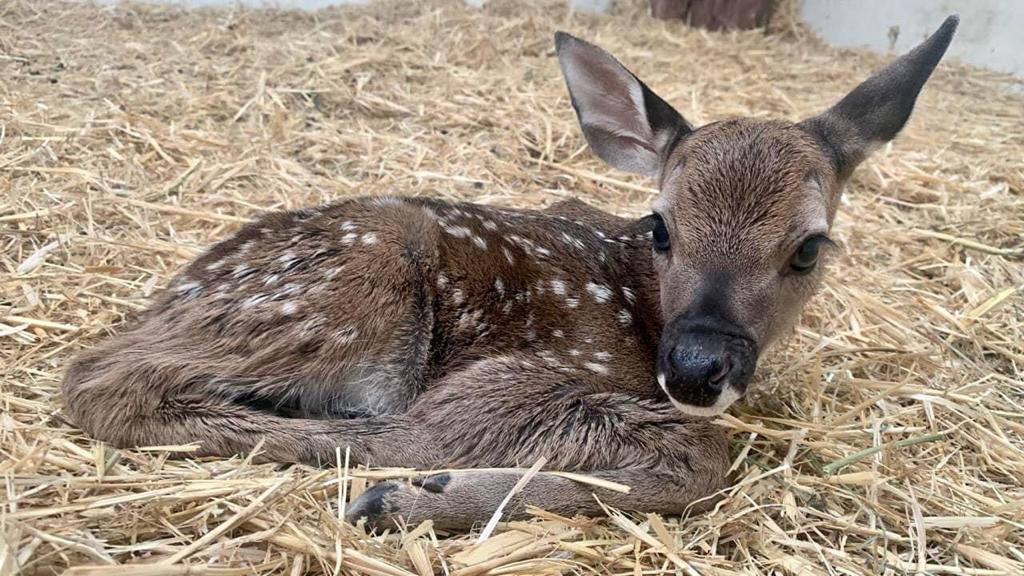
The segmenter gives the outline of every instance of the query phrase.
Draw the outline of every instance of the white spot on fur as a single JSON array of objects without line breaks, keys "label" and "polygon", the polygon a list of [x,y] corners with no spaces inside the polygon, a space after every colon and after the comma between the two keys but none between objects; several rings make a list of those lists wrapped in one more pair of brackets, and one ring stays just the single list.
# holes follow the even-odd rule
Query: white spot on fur
[{"label": "white spot on fur", "polygon": [[514,260],[511,252],[508,248],[508,247],[503,246],[502,248],[502,252],[509,264],[512,265],[514,264]]},{"label": "white spot on fur", "polygon": [[219,268],[223,265],[223,261],[217,261],[206,266],[205,269],[209,271],[213,271],[218,269]]},{"label": "white spot on fur", "polygon": [[483,250],[487,250],[487,244],[485,240],[481,237],[476,235],[472,235],[472,242],[479,248]]},{"label": "white spot on fur", "polygon": [[586,289],[593,297],[597,303],[606,303],[610,298],[612,294],[612,290],[608,287],[604,285],[594,283],[589,281],[586,285]]},{"label": "white spot on fur", "polygon": [[300,262],[301,258],[297,256],[295,252],[289,250],[277,258],[277,261],[282,264],[283,268],[288,269]]},{"label": "white spot on fur", "polygon": [[270,295],[264,294],[256,294],[245,299],[242,303],[242,308],[250,308],[258,305],[270,299]]},{"label": "white spot on fur", "polygon": [[631,314],[628,310],[622,309],[617,313],[617,318],[620,324],[627,325],[631,324],[633,319]]},{"label": "white spot on fur", "polygon": [[439,289],[442,289],[448,286],[449,282],[448,277],[442,273],[437,276],[436,284]]},{"label": "white spot on fur", "polygon": [[175,291],[187,299],[195,298],[201,291],[202,285],[198,282],[187,282],[176,287]]},{"label": "white spot on fur", "polygon": [[473,235],[472,231],[468,228],[463,226],[453,225],[445,225],[443,228],[445,232],[454,237],[459,238],[468,238]]},{"label": "white spot on fur", "polygon": [[264,286],[268,286],[275,283],[279,280],[279,275],[275,274],[273,274],[264,279]]},{"label": "white spot on fur", "polygon": [[583,242],[579,239],[566,233],[567,232],[562,232],[561,235],[563,241],[567,244],[578,249],[583,249],[585,246]]},{"label": "white spot on fur", "polygon": [[292,315],[297,312],[298,308],[297,304],[289,301],[282,304],[281,309],[281,313],[286,316]]},{"label": "white spot on fur", "polygon": [[568,308],[570,308],[574,309],[578,307],[579,303],[579,299],[575,297],[567,297],[566,300],[566,304]]},{"label": "white spot on fur", "polygon": [[551,253],[548,249],[541,247],[535,247],[535,252],[540,255],[546,257],[550,257]]},{"label": "white spot on fur", "polygon": [[469,330],[469,329],[477,326],[483,314],[483,310],[475,310],[471,312],[468,311],[461,314],[458,323],[458,328],[461,330]]},{"label": "white spot on fur", "polygon": [[559,329],[555,329],[552,333],[553,336],[557,338],[564,338],[565,335],[563,331]]},{"label": "white spot on fur", "polygon": [[369,245],[375,244],[378,242],[378,238],[376,234],[372,232],[368,232],[363,235],[361,239],[364,244]]},{"label": "white spot on fur", "polygon": [[338,344],[343,345],[351,343],[358,335],[358,330],[352,327],[348,327],[337,331],[335,334],[335,338]]},{"label": "white spot on fur", "polygon": [[552,291],[556,294],[562,296],[566,295],[566,285],[564,281],[560,280],[552,280],[550,283]]},{"label": "white spot on fur", "polygon": [[356,233],[350,232],[341,237],[341,242],[345,244],[349,244],[353,243],[358,236]]},{"label": "white spot on fur", "polygon": [[342,231],[350,232],[356,229],[355,224],[351,220],[347,220],[342,223],[340,227]]},{"label": "white spot on fur", "polygon": [[595,352],[593,356],[598,360],[604,362],[608,362],[611,358],[611,353],[602,351],[600,352]]},{"label": "white spot on fur", "polygon": [[460,289],[453,289],[451,295],[452,301],[457,305],[461,305],[464,301],[464,292]]},{"label": "white spot on fur", "polygon": [[232,278],[238,279],[251,273],[255,270],[253,267],[244,264],[240,264],[235,266],[232,273]]},{"label": "white spot on fur", "polygon": [[624,296],[628,303],[632,305],[636,303],[636,296],[635,291],[628,287],[622,287],[621,290]]},{"label": "white spot on fur", "polygon": [[325,279],[331,280],[338,276],[345,266],[343,264],[342,266],[334,267],[328,270],[325,274]]},{"label": "white spot on fur", "polygon": [[582,365],[593,373],[605,375],[609,373],[608,367],[604,365],[591,362],[587,362]]},{"label": "white spot on fur", "polygon": [[491,231],[497,231],[498,227],[497,223],[491,220],[484,219],[482,222],[484,228]]},{"label": "white spot on fur", "polygon": [[568,351],[569,355],[576,357],[581,355],[581,352],[577,349],[571,349]]},{"label": "white spot on fur", "polygon": [[544,360],[549,366],[554,367],[560,367],[565,365],[559,360],[558,360],[553,351],[549,350],[545,350],[537,353],[537,356]]},{"label": "white spot on fur", "polygon": [[494,287],[496,291],[500,297],[504,297],[505,291],[505,284],[501,278],[496,278],[494,282]]}]

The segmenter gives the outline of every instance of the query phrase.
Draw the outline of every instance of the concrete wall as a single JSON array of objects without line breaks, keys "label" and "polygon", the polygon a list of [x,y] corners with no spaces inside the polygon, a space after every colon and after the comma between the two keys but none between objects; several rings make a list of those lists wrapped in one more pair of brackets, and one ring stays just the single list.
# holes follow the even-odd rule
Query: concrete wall
[{"label": "concrete wall", "polygon": [[830,43],[848,47],[866,46],[877,51],[902,53],[910,49],[937,28],[946,16],[952,13],[960,13],[961,23],[948,54],[968,63],[1024,77],[1024,0],[803,0],[802,16],[816,33]]}]

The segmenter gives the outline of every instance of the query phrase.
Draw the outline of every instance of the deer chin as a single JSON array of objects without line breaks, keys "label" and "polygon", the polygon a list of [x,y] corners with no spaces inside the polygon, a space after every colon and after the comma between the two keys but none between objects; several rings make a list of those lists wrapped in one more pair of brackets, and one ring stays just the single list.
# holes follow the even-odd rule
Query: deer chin
[{"label": "deer chin", "polygon": [[683,403],[676,400],[668,390],[666,384],[666,380],[664,374],[658,374],[657,379],[659,385],[673,406],[686,415],[698,417],[711,417],[716,416],[722,413],[738,399],[742,396],[731,384],[727,384],[722,390],[715,402],[709,406],[697,406]]}]

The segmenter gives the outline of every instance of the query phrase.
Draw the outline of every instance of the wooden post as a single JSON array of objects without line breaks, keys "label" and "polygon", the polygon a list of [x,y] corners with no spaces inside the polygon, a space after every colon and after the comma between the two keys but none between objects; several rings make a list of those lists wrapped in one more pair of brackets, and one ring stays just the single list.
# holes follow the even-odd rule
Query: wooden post
[{"label": "wooden post", "polygon": [[764,26],[767,22],[774,0],[650,0],[651,15],[660,19],[683,19],[693,26],[714,30],[749,29]]}]

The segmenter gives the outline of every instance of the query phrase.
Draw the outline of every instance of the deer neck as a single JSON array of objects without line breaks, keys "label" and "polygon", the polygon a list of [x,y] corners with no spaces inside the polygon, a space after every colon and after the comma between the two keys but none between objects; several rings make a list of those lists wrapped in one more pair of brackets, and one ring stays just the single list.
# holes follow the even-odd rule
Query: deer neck
[{"label": "deer neck", "polygon": [[623,272],[625,282],[636,289],[635,317],[637,322],[638,336],[644,344],[652,349],[656,349],[663,329],[661,306],[660,284],[654,267],[652,250],[648,239],[625,242],[616,255],[619,267]]}]

